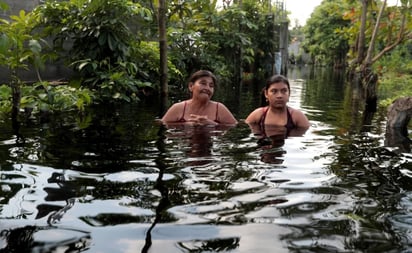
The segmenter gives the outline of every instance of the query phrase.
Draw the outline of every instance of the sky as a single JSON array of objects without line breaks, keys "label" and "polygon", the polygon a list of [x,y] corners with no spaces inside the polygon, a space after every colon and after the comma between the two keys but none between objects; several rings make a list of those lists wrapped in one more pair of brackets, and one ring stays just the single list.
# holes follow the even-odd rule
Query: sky
[{"label": "sky", "polygon": [[290,12],[289,17],[292,26],[295,26],[295,20],[297,19],[300,26],[306,25],[305,24],[307,19],[308,19],[315,8],[317,6],[321,4],[322,0],[284,0],[284,2],[286,6],[286,10]]},{"label": "sky", "polygon": [[[283,0],[286,6],[286,10],[290,11],[289,20],[290,18],[290,24],[293,28],[295,25],[295,21],[297,18],[299,25],[304,26],[306,22],[306,21],[317,6],[321,4],[322,0]],[[400,0],[388,0],[386,4],[391,5],[399,4]]]}]

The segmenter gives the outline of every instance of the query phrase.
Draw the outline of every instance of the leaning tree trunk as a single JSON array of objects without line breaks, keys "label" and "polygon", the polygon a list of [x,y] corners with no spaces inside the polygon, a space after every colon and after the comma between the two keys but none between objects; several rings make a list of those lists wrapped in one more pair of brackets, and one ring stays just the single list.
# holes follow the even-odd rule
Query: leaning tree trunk
[{"label": "leaning tree trunk", "polygon": [[378,75],[372,71],[372,65],[374,61],[373,55],[375,48],[375,44],[379,29],[380,22],[386,5],[386,0],[384,0],[379,11],[371,38],[369,42],[367,53],[364,56],[365,40],[365,27],[367,16],[367,12],[368,0],[362,0],[362,5],[361,26],[359,36],[357,58],[354,62],[351,71],[350,77],[353,77],[349,80],[362,91],[360,99],[364,102],[365,107],[364,108],[363,125],[368,126],[371,124],[374,114],[377,110],[377,89]]},{"label": "leaning tree trunk", "polygon": [[374,29],[372,35],[364,62],[361,66],[362,74],[362,82],[364,91],[365,109],[365,114],[372,114],[376,112],[377,108],[377,89],[378,75],[373,72],[372,68],[373,60],[373,56],[375,48],[376,39],[378,34],[380,21],[382,17],[386,4],[386,0],[384,0],[381,6]]}]

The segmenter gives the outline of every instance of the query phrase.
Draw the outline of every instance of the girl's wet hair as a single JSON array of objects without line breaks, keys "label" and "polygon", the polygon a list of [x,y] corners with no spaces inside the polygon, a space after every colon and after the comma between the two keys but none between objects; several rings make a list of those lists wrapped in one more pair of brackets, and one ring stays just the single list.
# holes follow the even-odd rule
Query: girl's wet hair
[{"label": "girl's wet hair", "polygon": [[290,91],[290,86],[289,81],[285,76],[281,75],[274,75],[267,79],[265,89],[268,90],[271,85],[275,83],[283,83],[287,85],[289,93]]},{"label": "girl's wet hair", "polygon": [[265,91],[267,91],[270,87],[273,84],[278,83],[282,83],[286,84],[289,92],[290,92],[290,85],[289,81],[285,76],[277,74],[272,76],[267,79],[265,87],[262,89],[261,94],[261,105],[262,107],[267,105],[268,102],[267,101],[265,95]]},{"label": "girl's wet hair", "polygon": [[214,83],[216,89],[217,83],[217,79],[215,75],[210,71],[206,70],[198,70],[191,75],[189,79],[189,83],[193,83],[197,81],[199,79],[203,77],[211,77]]}]

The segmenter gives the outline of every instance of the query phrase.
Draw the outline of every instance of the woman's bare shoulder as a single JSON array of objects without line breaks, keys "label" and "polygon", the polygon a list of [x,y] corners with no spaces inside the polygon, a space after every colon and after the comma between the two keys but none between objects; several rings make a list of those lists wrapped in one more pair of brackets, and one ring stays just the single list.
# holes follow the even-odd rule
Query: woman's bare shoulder
[{"label": "woman's bare shoulder", "polygon": [[182,102],[177,102],[171,105],[162,118],[162,121],[167,122],[174,122],[179,120],[184,109],[185,103],[185,101],[180,101]]},{"label": "woman's bare shoulder", "polygon": [[180,109],[184,107],[187,102],[187,100],[183,101],[177,102],[171,105],[170,108],[176,109]]}]

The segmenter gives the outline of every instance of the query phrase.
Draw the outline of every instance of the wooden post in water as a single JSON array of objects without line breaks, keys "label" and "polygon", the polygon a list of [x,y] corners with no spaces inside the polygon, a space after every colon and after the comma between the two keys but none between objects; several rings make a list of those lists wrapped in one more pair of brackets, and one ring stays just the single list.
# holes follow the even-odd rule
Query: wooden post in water
[{"label": "wooden post in water", "polygon": [[276,7],[275,12],[275,18],[274,22],[276,23],[276,27],[278,27],[278,52],[274,53],[279,55],[279,58],[274,57],[274,61],[279,69],[276,69],[276,72],[283,75],[287,76],[288,54],[288,44],[289,34],[287,17],[285,4],[284,1],[276,1],[275,4]]},{"label": "wooden post in water", "polygon": [[280,74],[285,75],[286,77],[287,73],[288,55],[288,22],[286,21],[282,21],[280,25],[280,37],[279,48],[281,56],[281,67]]},{"label": "wooden post in water", "polygon": [[279,48],[281,59],[280,74],[287,76],[287,72],[288,58],[289,58],[288,53],[289,33],[288,26],[289,24],[287,20],[286,7],[284,2],[283,1],[277,5],[279,9],[278,12],[280,24],[279,35]]}]

